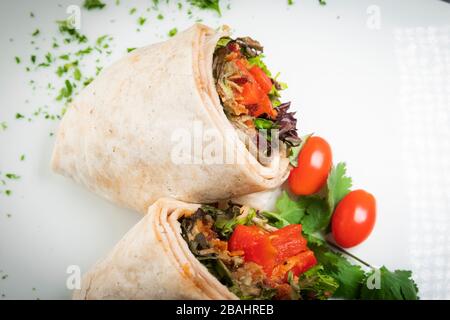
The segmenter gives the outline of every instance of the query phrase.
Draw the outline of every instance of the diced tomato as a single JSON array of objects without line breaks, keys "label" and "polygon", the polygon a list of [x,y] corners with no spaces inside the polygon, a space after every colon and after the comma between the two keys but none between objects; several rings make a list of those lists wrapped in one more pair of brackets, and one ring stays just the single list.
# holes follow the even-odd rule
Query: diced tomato
[{"label": "diced tomato", "polygon": [[261,88],[265,94],[268,94],[271,90],[273,85],[271,80],[261,68],[257,66],[253,66],[249,71],[252,75]]},{"label": "diced tomato", "polygon": [[250,112],[250,114],[256,117],[258,117],[263,114],[267,114],[270,118],[275,119],[277,112],[272,106],[272,104],[269,98],[266,94],[263,94],[262,98],[259,102],[256,108]]},{"label": "diced tomato", "polygon": [[307,250],[293,257],[295,260],[295,266],[290,270],[294,273],[293,274],[297,276],[305,272],[317,264],[317,260],[312,250]]},{"label": "diced tomato", "polygon": [[266,274],[269,275],[271,274],[276,262],[275,263],[277,253],[268,236],[266,235],[247,248],[245,251],[244,257],[245,261],[253,262],[261,266]]},{"label": "diced tomato", "polygon": [[229,247],[230,251],[244,250],[244,257],[245,261],[253,262],[261,266],[266,273],[270,275],[271,272],[275,264],[276,252],[269,238],[269,233],[256,226],[252,226],[238,225],[231,236],[229,242]]},{"label": "diced tomato", "polygon": [[307,250],[307,242],[305,238],[301,234],[302,230],[302,226],[299,224],[292,224],[276,231],[272,233],[270,237],[273,245],[277,250],[277,263],[280,263],[289,257],[296,255],[303,251]]},{"label": "diced tomato", "polygon": [[237,67],[240,69],[246,81],[242,81],[239,77],[237,83],[241,85],[242,91],[239,96],[241,103],[247,107],[249,114],[255,117],[258,117],[264,114],[266,114],[273,119],[277,116],[277,112],[273,107],[268,95],[272,87],[272,82],[268,76],[264,72],[261,68],[254,66],[249,70],[248,62],[243,59],[237,59],[235,62]]},{"label": "diced tomato", "polygon": [[261,266],[272,283],[281,283],[286,281],[288,272],[292,271],[294,275],[298,275],[306,271],[317,263],[314,253],[308,249],[306,239],[301,235],[302,227],[298,224],[293,224],[270,233],[257,226],[252,226],[238,225],[235,229],[229,240],[228,247],[231,252],[238,251],[243,251],[245,261],[249,262],[253,262]]},{"label": "diced tomato", "polygon": [[259,104],[262,99],[263,99],[264,95],[263,91],[262,91],[257,83],[249,81],[242,85],[242,91],[241,95],[242,99],[241,103],[245,105],[252,105]]},{"label": "diced tomato", "polygon": [[256,226],[252,226],[238,225],[235,229],[231,236],[229,240],[228,247],[230,251],[235,251],[242,250],[245,252],[247,248],[254,245],[257,241],[263,237],[267,236],[268,233],[262,229]]},{"label": "diced tomato", "polygon": [[250,75],[250,72],[248,70],[247,65],[248,67],[248,62],[246,60],[242,59],[238,59],[234,62],[244,75]]}]

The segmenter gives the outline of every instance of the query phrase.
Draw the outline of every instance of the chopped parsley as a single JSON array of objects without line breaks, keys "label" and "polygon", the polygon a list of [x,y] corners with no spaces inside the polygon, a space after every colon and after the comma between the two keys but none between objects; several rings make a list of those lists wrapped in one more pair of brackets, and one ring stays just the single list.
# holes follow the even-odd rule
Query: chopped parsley
[{"label": "chopped parsley", "polygon": [[168,36],[171,37],[172,37],[176,35],[178,31],[177,28],[175,28],[171,29],[168,33]]},{"label": "chopped parsley", "polygon": [[163,20],[164,18],[165,17],[161,14],[158,14],[157,19],[159,20]]},{"label": "chopped parsley", "polygon": [[132,15],[138,10],[136,8],[132,8],[131,10],[130,8],[129,14]]},{"label": "chopped parsley", "polygon": [[17,119],[21,119],[25,118],[24,115],[20,114],[21,113],[16,113],[15,118]]},{"label": "chopped parsley", "polygon": [[74,79],[78,81],[81,80],[81,72],[79,68],[76,68],[74,71]]},{"label": "chopped parsley", "polygon": [[221,12],[219,2],[219,0],[189,0],[190,4],[194,6],[202,9],[206,9],[216,11],[221,17]]},{"label": "chopped parsley", "polygon": [[138,23],[140,26],[144,25],[147,19],[144,17],[139,17],[138,19]]},{"label": "chopped parsley", "polygon": [[8,179],[12,180],[16,180],[20,179],[20,176],[13,173],[6,173],[5,176]]},{"label": "chopped parsley", "polygon": [[127,48],[127,51],[128,53],[133,51],[137,48]]},{"label": "chopped parsley", "polygon": [[26,157],[25,154],[22,154],[20,157],[20,161],[24,161]]},{"label": "chopped parsley", "polygon": [[105,4],[99,0],[85,0],[83,7],[87,9],[87,10],[98,9],[102,9],[107,5]]},{"label": "chopped parsley", "polygon": [[33,64],[37,63],[36,62],[36,56],[35,55],[31,55],[30,59]]},{"label": "chopped parsley", "polygon": [[40,30],[38,29],[36,29],[32,34],[33,38],[34,37],[40,34]]},{"label": "chopped parsley", "polygon": [[21,61],[20,57],[16,56],[15,59],[16,63],[19,64],[21,63]]}]

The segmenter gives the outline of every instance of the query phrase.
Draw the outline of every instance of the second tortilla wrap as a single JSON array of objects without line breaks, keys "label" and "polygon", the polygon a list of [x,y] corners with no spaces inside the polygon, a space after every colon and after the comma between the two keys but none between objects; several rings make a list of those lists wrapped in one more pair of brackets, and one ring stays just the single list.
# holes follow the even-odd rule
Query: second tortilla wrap
[{"label": "second tortilla wrap", "polygon": [[[145,213],[150,204],[160,197],[172,197],[180,200],[198,203],[206,203],[222,199],[226,199],[277,187],[285,181],[289,172],[289,162],[285,155],[278,155],[268,166],[259,163],[239,138],[226,116],[215,88],[212,72],[212,61],[214,49],[219,38],[227,34],[226,29],[218,32],[197,23],[191,28],[168,41],[136,50],[104,70],[74,101],[67,111],[58,131],[51,165],[56,172],[72,178],[94,192],[117,204]],[[224,149],[232,149],[237,158],[243,159],[242,163],[207,163],[205,154],[201,153],[190,163],[175,163],[171,157],[174,149],[173,134],[177,129],[184,129],[189,143],[196,130],[195,125],[201,126],[204,132],[212,129],[223,138]]]},{"label": "second tortilla wrap", "polygon": [[81,289],[74,292],[73,299],[236,299],[238,298],[216,279],[195,257],[182,237],[179,219],[184,215],[194,212],[200,205],[190,204],[170,199],[164,198],[158,200],[150,207],[146,216],[126,234],[105,259],[95,265],[92,270],[83,277]]}]

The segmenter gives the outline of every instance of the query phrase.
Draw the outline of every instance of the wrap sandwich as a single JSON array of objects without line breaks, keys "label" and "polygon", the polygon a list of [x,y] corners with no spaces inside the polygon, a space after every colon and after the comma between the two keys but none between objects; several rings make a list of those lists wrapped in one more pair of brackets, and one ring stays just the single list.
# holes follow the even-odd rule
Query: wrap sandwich
[{"label": "wrap sandwich", "polygon": [[264,215],[259,211],[249,207],[229,203],[221,208],[216,206],[191,204],[168,198],[163,198],[156,201],[149,209],[147,214],[119,242],[108,255],[83,276],[81,288],[74,292],[73,299],[286,299],[326,299],[332,295],[337,286],[333,279],[321,273],[314,252],[309,249],[300,224],[291,224],[278,229],[268,224]]},{"label": "wrap sandwich", "polygon": [[119,205],[145,213],[150,204],[162,196],[195,203],[206,203],[222,199],[227,199],[279,187],[286,179],[289,172],[289,155],[300,142],[296,130],[296,121],[292,112],[288,112],[289,103],[281,104],[279,91],[285,87],[272,76],[262,60],[262,46],[250,37],[230,39],[228,27],[223,27],[217,31],[203,25],[197,24],[167,41],[135,50],[107,68],[73,100],[63,118],[58,131],[52,158],[52,170],[73,179],[98,194]]}]

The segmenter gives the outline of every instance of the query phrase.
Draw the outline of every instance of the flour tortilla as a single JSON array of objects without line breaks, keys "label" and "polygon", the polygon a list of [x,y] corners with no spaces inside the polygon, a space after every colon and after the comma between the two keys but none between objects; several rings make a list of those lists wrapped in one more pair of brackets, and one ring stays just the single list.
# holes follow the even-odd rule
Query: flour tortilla
[{"label": "flour tortilla", "polygon": [[238,299],[228,288],[220,283],[193,255],[181,235],[181,228],[178,219],[185,215],[193,214],[200,205],[190,204],[167,198],[163,198],[155,202],[138,224],[134,226],[114,248],[105,259],[96,264],[87,274],[83,276],[81,289],[74,292],[73,299],[218,299]]},{"label": "flour tortilla", "polygon": [[[217,32],[201,24],[197,24],[167,41],[135,50],[104,70],[90,85],[83,90],[68,109],[59,127],[51,163],[54,171],[71,178],[97,194],[119,205],[145,213],[150,204],[161,197],[170,197],[180,200],[197,203],[207,203],[274,188],[282,184],[289,172],[289,161],[281,152],[265,167],[250,153],[225,115],[216,90],[212,73],[213,52],[218,39],[228,33],[226,26]],[[220,133],[225,147],[231,149],[242,162],[212,164],[206,163],[205,151],[195,159],[202,163],[175,163],[171,158],[176,142],[172,141],[174,131],[182,128],[188,137],[195,135],[195,125],[201,125],[204,132],[210,129]],[[203,142],[204,150],[208,142]]]}]

